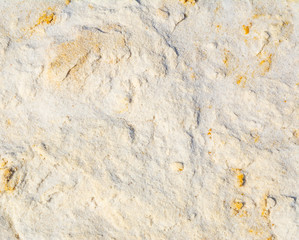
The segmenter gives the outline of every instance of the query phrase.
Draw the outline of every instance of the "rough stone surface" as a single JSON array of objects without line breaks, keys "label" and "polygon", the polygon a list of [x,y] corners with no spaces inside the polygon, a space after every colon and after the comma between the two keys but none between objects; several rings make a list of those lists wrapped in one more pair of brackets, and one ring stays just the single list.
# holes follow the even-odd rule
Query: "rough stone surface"
[{"label": "rough stone surface", "polygon": [[160,240],[260,240],[299,240],[298,224],[299,134],[299,40],[299,2],[292,0],[237,1],[229,0],[59,0],[36,1],[30,0],[1,0],[0,8],[0,239],[45,240],[75,239]]}]

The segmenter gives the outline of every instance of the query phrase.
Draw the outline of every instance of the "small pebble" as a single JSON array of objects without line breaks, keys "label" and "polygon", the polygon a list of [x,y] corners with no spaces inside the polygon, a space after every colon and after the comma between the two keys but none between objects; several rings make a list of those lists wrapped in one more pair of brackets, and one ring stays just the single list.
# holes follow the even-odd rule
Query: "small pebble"
[{"label": "small pebble", "polygon": [[174,162],[172,165],[172,169],[175,171],[180,172],[184,170],[184,164],[181,162]]}]

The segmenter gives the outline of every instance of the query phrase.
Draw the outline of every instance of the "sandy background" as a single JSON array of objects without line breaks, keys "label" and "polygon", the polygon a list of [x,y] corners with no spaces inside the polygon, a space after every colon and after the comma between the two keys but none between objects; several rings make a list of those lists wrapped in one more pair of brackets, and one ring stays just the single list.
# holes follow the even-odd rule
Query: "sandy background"
[{"label": "sandy background", "polygon": [[299,74],[299,1],[281,0],[250,1],[216,0],[185,1],[171,0],[32,1],[1,0],[0,8],[0,239],[45,240],[75,239],[160,240],[229,240],[234,239],[255,240],[295,240],[299,238],[298,172],[299,114],[298,102]]}]

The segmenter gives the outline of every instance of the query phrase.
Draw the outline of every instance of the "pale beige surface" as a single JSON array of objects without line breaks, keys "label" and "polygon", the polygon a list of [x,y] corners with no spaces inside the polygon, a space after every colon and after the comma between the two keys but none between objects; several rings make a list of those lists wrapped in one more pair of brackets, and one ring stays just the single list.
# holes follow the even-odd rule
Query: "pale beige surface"
[{"label": "pale beige surface", "polygon": [[0,1],[0,239],[46,240],[51,239],[115,239],[228,240],[232,239],[295,240],[299,238],[298,229],[298,155],[299,133],[298,116],[299,60],[298,55],[299,1],[234,1],[230,0],[216,1],[209,0],[191,1],[168,0],[34,1]]}]

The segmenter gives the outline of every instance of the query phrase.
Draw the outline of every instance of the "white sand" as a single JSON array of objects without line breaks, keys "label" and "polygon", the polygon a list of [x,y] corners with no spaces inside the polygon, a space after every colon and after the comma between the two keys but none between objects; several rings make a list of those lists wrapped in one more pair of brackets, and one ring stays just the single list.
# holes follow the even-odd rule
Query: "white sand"
[{"label": "white sand", "polygon": [[100,239],[135,240],[241,240],[299,240],[298,180],[299,176],[299,90],[299,2],[287,0],[240,1],[226,0],[199,0],[194,4],[176,0],[79,0],[65,1],[1,0],[0,5],[1,18],[0,26],[0,240],[16,239],[29,240]]}]

